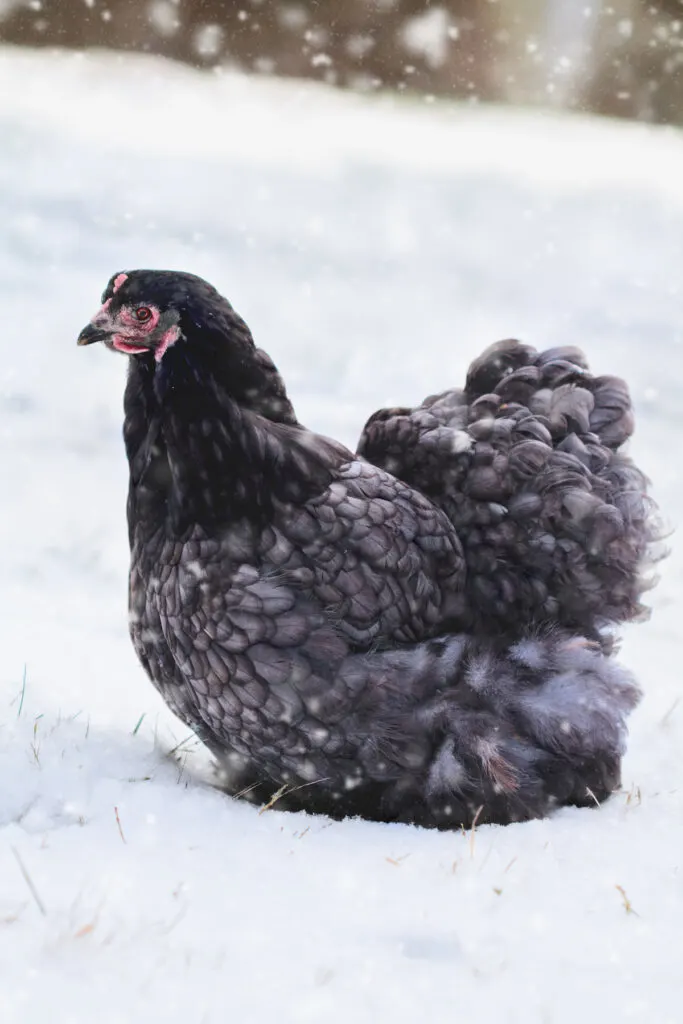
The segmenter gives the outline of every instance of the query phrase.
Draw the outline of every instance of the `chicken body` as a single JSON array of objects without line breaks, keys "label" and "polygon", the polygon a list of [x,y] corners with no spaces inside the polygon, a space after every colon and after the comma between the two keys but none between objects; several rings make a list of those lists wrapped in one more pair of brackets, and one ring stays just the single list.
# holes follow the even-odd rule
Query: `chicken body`
[{"label": "chicken body", "polygon": [[467,564],[451,515],[413,487],[298,424],[277,371],[227,301],[199,278],[170,272],[136,271],[114,277],[80,342],[101,341],[130,355],[124,433],[130,468],[128,514],[131,549],[130,630],[140,661],[170,707],[209,747],[221,765],[225,788],[263,802],[278,792],[281,806],[442,827],[466,825],[474,819],[504,822],[545,814],[558,803],[588,803],[604,799],[618,784],[628,716],[640,693],[629,674],[586,637],[552,622],[508,637],[469,632]]}]

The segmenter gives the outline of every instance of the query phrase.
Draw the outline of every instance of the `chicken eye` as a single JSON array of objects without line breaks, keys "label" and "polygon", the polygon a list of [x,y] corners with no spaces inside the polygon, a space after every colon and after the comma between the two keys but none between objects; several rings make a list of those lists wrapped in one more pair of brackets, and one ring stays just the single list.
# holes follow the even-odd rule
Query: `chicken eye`
[{"label": "chicken eye", "polygon": [[152,312],[150,308],[145,306],[140,306],[135,310],[134,315],[137,321],[143,323],[149,321],[152,317]]}]

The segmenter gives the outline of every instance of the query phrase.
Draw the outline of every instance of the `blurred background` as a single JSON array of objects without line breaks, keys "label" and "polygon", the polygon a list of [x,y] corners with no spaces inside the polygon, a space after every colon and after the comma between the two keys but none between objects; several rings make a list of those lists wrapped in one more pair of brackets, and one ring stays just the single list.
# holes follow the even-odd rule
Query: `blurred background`
[{"label": "blurred background", "polygon": [[159,54],[199,67],[232,66],[262,74],[306,77],[357,90],[399,90],[434,98],[443,97],[574,109],[659,123],[683,124],[683,0],[428,0],[106,0],[0,0],[0,40],[21,45],[78,48],[99,47]]}]

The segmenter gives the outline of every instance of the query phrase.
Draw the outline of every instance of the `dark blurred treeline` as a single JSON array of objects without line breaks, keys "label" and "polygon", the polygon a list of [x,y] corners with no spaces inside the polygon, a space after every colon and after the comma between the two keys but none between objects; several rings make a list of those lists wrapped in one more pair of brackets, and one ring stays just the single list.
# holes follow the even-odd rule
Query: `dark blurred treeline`
[{"label": "dark blurred treeline", "polygon": [[305,76],[356,89],[394,89],[461,98],[568,107],[650,121],[683,124],[683,0],[367,0],[66,0],[0,0],[0,40],[19,44],[71,47],[105,47],[161,54],[202,68],[225,64],[265,74]]}]

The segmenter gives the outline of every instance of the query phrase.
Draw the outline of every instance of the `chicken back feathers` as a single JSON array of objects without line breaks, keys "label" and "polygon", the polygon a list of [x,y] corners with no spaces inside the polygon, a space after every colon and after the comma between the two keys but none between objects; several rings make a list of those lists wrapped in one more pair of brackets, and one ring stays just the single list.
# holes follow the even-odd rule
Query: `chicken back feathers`
[{"label": "chicken back feathers", "polygon": [[576,348],[557,348],[541,352],[513,340],[492,345],[470,367],[464,389],[453,389],[431,397],[414,409],[384,409],[373,415],[364,428],[357,452],[416,488],[444,510],[457,530],[467,565],[468,628],[487,632],[497,628],[513,636],[530,623],[555,623],[596,636],[608,627],[646,616],[642,595],[652,585],[648,573],[658,556],[659,524],[646,477],[621,449],[632,433],[634,420],[628,388],[618,377],[592,377],[583,354]]},{"label": "chicken back feathers", "polygon": [[[602,801],[618,784],[628,716],[640,693],[632,677],[588,637],[555,621],[529,627],[519,618],[515,637],[463,628],[470,617],[469,547],[460,543],[452,506],[298,424],[278,373],[227,301],[199,278],[169,272],[137,271],[112,277],[99,312],[81,334],[80,343],[99,341],[130,354],[124,432],[129,465],[130,631],[140,662],[170,707],[204,741],[220,763],[224,787],[263,803],[277,793],[282,807],[443,827],[466,825],[475,820],[505,822],[546,814],[556,804]],[[476,418],[461,428],[467,435]]]}]

